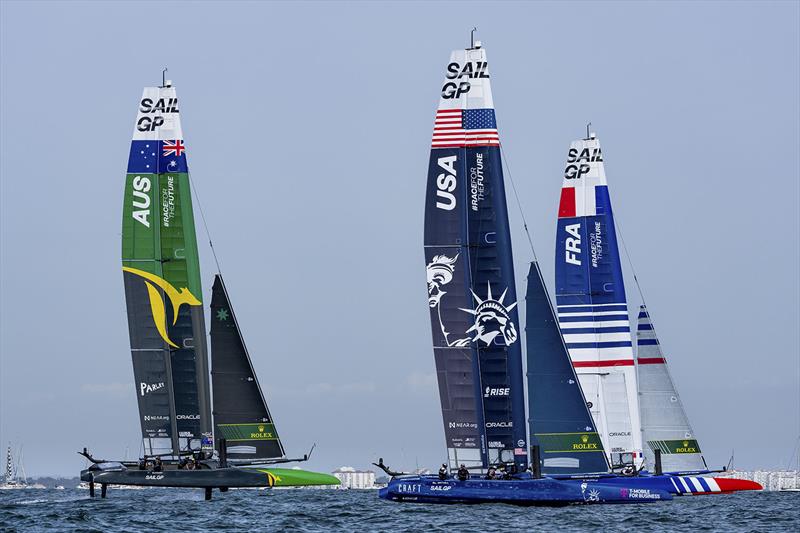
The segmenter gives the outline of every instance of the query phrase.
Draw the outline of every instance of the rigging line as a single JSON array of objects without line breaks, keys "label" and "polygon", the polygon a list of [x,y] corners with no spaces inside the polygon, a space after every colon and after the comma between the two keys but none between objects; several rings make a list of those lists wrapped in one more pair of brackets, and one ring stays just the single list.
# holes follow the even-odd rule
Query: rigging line
[{"label": "rigging line", "polygon": [[499,146],[502,159],[507,171],[509,178],[515,197],[518,208],[520,212],[523,223],[523,226],[533,255],[534,261],[538,262],[538,261],[533,244],[531,235],[529,231],[527,223],[521,203],[513,177],[503,147],[502,142]]},{"label": "rigging line", "polygon": [[[614,224],[619,235],[627,258],[629,263],[638,292],[644,306],[647,307],[643,292],[640,285],[632,260],[627,248],[623,234],[621,228],[621,219],[618,215],[614,217]],[[649,307],[648,312],[649,314]]]},{"label": "rigging line", "polygon": [[217,272],[222,275],[220,264],[211,238],[206,219],[199,196],[199,192],[191,178],[191,173],[187,171],[190,187],[196,200],[203,224],[217,269]]}]

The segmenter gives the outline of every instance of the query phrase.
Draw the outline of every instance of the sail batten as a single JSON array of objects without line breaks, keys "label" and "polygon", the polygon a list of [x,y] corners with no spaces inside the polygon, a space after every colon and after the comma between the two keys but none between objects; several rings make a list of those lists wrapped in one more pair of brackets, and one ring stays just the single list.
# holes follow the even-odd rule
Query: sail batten
[{"label": "sail batten", "polygon": [[425,213],[425,257],[428,287],[428,299],[441,404],[450,465],[483,468],[499,462],[515,463],[518,468],[527,467],[527,438],[525,424],[522,366],[511,245],[499,147],[499,140],[485,50],[475,48],[453,51],[446,70],[432,136]]},{"label": "sail batten", "polygon": [[555,261],[557,310],[562,334],[605,449],[613,464],[628,459],[641,463],[641,437],[636,376],[628,310],[609,192],[604,169],[603,156],[598,139],[592,134],[587,138],[574,141],[569,149],[559,204]]}]

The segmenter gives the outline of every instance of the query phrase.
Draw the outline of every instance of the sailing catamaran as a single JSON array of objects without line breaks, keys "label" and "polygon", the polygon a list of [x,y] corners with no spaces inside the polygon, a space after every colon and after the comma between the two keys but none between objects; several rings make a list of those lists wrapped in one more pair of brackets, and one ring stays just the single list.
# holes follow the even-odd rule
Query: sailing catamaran
[{"label": "sailing catamaran", "polygon": [[[624,482],[638,486],[661,486],[675,494],[714,493],[762,489],[757,483],[722,478],[669,476],[669,474],[710,474],[669,373],[647,310],[643,304],[640,309],[637,332],[637,353],[635,365],[628,311],[614,221],[599,140],[587,129],[587,137],[572,142],[568,152],[559,207],[555,261],[556,295],[560,328],[603,445],[613,467],[627,468],[630,474],[648,467],[657,475],[645,475]],[[642,451],[642,435],[647,445]]]},{"label": "sailing catamaran", "polygon": [[[190,183],[175,87],[165,80],[162,86],[145,88],[139,106],[128,162],[123,213],[122,259],[132,359],[145,457],[137,463],[96,460],[84,449],[83,455],[93,464],[81,473],[81,479],[89,483],[92,497],[95,483],[100,483],[104,497],[107,484],[204,488],[209,499],[212,488],[315,485],[340,484],[334,476],[293,469],[260,468],[256,467],[309,459],[287,459],[257,379],[220,274],[215,277],[211,305],[211,385],[209,381],[208,358],[198,251],[194,225]],[[213,413],[209,386],[214,388]]]},{"label": "sailing catamaran", "polygon": [[[668,499],[670,494],[659,490],[630,491],[617,486],[608,486],[596,479],[579,482],[559,480],[528,474],[528,452],[521,345],[511,244],[498,135],[486,53],[478,41],[466,50],[454,50],[447,66],[431,144],[426,201],[424,246],[434,351],[450,470],[461,469],[461,478],[399,475],[384,469],[394,477],[379,496],[390,500],[439,503],[505,502],[524,505],[599,502],[635,502]],[[568,360],[556,369],[571,374],[577,398],[570,399],[559,415],[576,408],[579,412],[565,425],[579,439],[592,434],[592,444],[600,444],[595,430],[584,426],[592,423]],[[564,424],[548,424],[538,409],[531,411],[534,422],[543,422],[544,432],[531,436],[552,443],[566,442]],[[585,453],[583,466],[593,472],[608,470],[602,449],[597,453]],[[535,305],[548,307],[551,328],[546,341],[563,346],[549,301],[538,296]],[[554,367],[538,369],[555,394],[561,375],[550,378]],[[482,478],[498,465],[507,468],[507,479]],[[566,453],[554,461],[577,461],[576,454]]]}]

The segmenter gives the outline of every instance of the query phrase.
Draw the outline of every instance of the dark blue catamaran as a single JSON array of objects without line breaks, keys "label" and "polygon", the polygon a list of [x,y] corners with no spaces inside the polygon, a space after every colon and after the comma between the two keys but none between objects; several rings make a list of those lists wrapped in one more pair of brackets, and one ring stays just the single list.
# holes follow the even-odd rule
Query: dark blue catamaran
[{"label": "dark blue catamaran", "polygon": [[[485,50],[477,43],[468,49],[454,51],[447,66],[433,132],[426,195],[424,248],[435,359],[450,471],[461,470],[461,479],[450,476],[408,476],[388,471],[394,477],[379,496],[391,500],[439,503],[505,502],[519,504],[561,504],[595,502],[632,502],[668,499],[670,494],[656,490],[630,491],[625,487],[607,485],[596,478],[582,481],[541,478],[528,472],[528,442],[542,442],[547,467],[560,474],[564,464],[570,473],[608,471],[601,444],[582,396],[543,286],[532,296],[536,309],[546,312],[550,329],[535,353],[536,361],[548,359],[533,369],[549,384],[535,394],[548,390],[555,395],[578,394],[567,401],[555,421],[541,410],[532,410],[532,419],[542,428],[529,439],[526,424],[522,354],[514,271],[499,141]],[[551,362],[548,342],[558,348],[562,361]],[[574,442],[582,448],[579,452],[560,450]],[[568,373],[569,388],[562,390],[560,383]],[[505,471],[505,479],[495,479],[494,471]],[[582,466],[577,470],[571,466],[577,461]],[[536,282],[542,281],[537,269]]]}]

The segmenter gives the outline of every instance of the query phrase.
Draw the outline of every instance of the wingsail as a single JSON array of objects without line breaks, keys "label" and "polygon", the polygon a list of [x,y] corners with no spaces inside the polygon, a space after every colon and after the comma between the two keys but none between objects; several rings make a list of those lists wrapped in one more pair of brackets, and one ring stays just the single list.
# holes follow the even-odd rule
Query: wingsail
[{"label": "wingsail", "polygon": [[217,275],[214,280],[211,305],[211,347],[212,381],[214,393],[213,411],[217,443],[223,438],[227,440],[227,456],[234,461],[240,459],[252,462],[284,456],[284,450],[262,392],[221,275]]},{"label": "wingsail", "polygon": [[662,470],[666,472],[701,470],[707,469],[701,450],[667,367],[666,361],[646,306],[642,305],[639,309],[637,335],[637,365],[639,385],[642,431],[645,443],[644,452],[646,463],[652,469],[655,462],[654,453],[656,449],[661,451]]},{"label": "wingsail", "polygon": [[528,395],[530,442],[540,447],[543,474],[578,474],[608,472],[608,466],[601,439],[595,427],[565,345],[552,304],[546,290],[538,263],[533,261],[529,271],[526,298],[526,326]]},{"label": "wingsail", "polygon": [[486,52],[479,47],[453,51],[446,69],[432,137],[425,210],[425,255],[432,334],[446,439],[451,467],[461,465],[483,467],[500,461],[513,462],[520,468],[527,467],[527,454],[521,353],[512,254],[498,135]]},{"label": "wingsail", "polygon": [[557,312],[564,339],[607,453],[611,455],[612,464],[631,458],[637,462],[641,462],[641,439],[636,380],[628,311],[611,204],[604,168],[602,151],[598,139],[593,135],[571,143],[565,169],[558,216],[555,262]]},{"label": "wingsail", "polygon": [[204,438],[211,439],[211,418],[208,385],[207,351],[198,258],[185,147],[181,126],[176,90],[168,84],[163,87],[145,87],[139,106],[130,149],[125,187],[122,230],[122,260],[131,348],[145,454],[178,454],[180,450],[199,449]]}]

